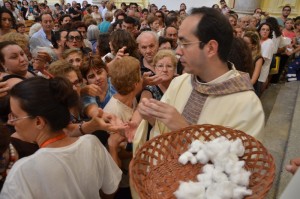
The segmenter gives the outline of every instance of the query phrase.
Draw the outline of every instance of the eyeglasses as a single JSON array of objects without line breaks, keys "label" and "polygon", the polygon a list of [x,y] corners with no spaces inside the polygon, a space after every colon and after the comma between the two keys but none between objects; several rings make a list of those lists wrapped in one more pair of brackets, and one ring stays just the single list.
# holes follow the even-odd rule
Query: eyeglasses
[{"label": "eyeglasses", "polygon": [[77,42],[82,41],[82,37],[80,36],[68,36],[67,39],[69,41],[73,41],[75,39]]},{"label": "eyeglasses", "polygon": [[27,116],[16,118],[18,117],[16,117],[12,114],[10,114],[11,119],[8,120],[9,123],[13,123],[19,120],[26,119],[31,117],[33,116]]},{"label": "eyeglasses", "polygon": [[187,47],[187,46],[198,43],[205,44],[204,42],[200,41],[188,42],[184,43],[180,41],[178,41],[178,46],[182,49],[188,48]]}]

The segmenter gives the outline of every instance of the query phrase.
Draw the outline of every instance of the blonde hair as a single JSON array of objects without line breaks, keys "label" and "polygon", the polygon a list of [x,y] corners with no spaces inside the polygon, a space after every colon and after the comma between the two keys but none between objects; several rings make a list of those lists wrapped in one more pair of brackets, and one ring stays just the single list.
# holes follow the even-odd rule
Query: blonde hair
[{"label": "blonde hair", "polygon": [[68,49],[63,52],[63,55],[62,55],[65,60],[70,54],[77,53],[81,55],[83,58],[83,54],[82,51],[78,48],[70,48],[72,49]]},{"label": "blonde hair", "polygon": [[177,59],[173,51],[172,50],[168,50],[162,49],[164,50],[159,50],[155,56],[153,60],[154,66],[155,68],[155,66],[159,60],[164,59],[162,58],[168,57],[170,58],[174,68],[175,69],[177,65],[178,60]]},{"label": "blonde hair", "polygon": [[135,58],[130,56],[127,56],[120,59],[117,59],[109,68],[109,74],[111,78],[111,81],[117,92],[121,95],[126,95],[135,90],[135,83],[137,83],[141,81],[141,77],[140,64],[139,60]]},{"label": "blonde hair", "polygon": [[25,49],[28,49],[29,44],[29,40],[27,39],[25,35],[15,32],[12,32],[8,33],[2,36],[2,41],[12,41],[16,43],[25,51]]},{"label": "blonde hair", "polygon": [[51,63],[48,68],[48,72],[54,76],[56,77],[57,76],[66,77],[67,74],[73,71],[76,72],[77,75],[80,80],[82,79],[81,74],[78,69],[74,68],[68,61],[64,60],[58,60],[56,61]]},{"label": "blonde hair", "polygon": [[252,54],[252,60],[254,61],[257,57],[261,56],[261,51],[260,38],[257,32],[251,31],[247,31],[246,33],[245,31],[244,37],[246,37],[250,39],[251,44],[255,46],[256,47],[255,49],[257,50],[253,51],[251,48]]}]

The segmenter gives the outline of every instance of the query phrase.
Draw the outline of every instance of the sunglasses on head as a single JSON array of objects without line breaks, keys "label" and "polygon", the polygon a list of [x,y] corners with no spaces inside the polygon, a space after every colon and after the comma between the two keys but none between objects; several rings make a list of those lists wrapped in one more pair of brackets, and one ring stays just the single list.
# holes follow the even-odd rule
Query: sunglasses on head
[{"label": "sunglasses on head", "polygon": [[73,41],[75,39],[77,41],[82,41],[82,37],[80,36],[68,36],[67,39],[69,41]]}]

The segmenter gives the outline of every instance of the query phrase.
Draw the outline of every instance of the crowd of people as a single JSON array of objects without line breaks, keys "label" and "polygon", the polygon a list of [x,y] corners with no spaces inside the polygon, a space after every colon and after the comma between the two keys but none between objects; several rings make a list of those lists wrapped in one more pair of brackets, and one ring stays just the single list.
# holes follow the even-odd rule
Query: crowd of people
[{"label": "crowd of people", "polygon": [[[6,1],[0,11],[0,148],[1,198],[138,198],[130,182],[129,165],[136,150],[148,140],[158,135],[183,128],[195,124],[217,124],[241,130],[259,139],[262,138],[265,120],[263,110],[259,98],[270,82],[278,82],[284,73],[290,82],[300,79],[299,67],[300,37],[300,18],[292,19],[288,18],[291,11],[291,6],[283,6],[281,17],[276,19],[259,8],[255,9],[253,16],[240,16],[226,5],[224,0],[210,8],[204,7],[191,9],[190,13],[183,2],[177,11],[170,10],[164,5],[160,8],[153,4],[144,9],[136,3],[122,3],[119,9],[110,1],[102,1],[100,5],[90,5],[87,1],[55,4],[52,11],[46,1],[42,3],[12,0]],[[27,20],[35,21],[28,32],[24,29]],[[278,64],[278,75],[270,74],[270,69]]]}]

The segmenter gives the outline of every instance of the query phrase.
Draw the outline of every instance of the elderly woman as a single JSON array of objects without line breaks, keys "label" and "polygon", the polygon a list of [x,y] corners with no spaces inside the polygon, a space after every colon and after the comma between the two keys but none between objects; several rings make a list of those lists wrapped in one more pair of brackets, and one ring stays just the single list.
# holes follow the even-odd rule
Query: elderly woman
[{"label": "elderly woman", "polygon": [[38,47],[32,50],[32,63],[34,72],[39,76],[44,76],[42,77],[49,78],[53,76],[47,71],[47,69],[49,64],[54,60],[56,55],[54,51],[50,48],[48,47]]},{"label": "elderly woman", "polygon": [[158,85],[148,86],[145,87],[144,90],[141,95],[141,98],[153,98],[159,100],[160,100],[164,93],[167,89],[173,78],[176,73],[177,59],[174,54],[173,51],[169,50],[160,50],[155,56],[153,61],[154,63],[155,74],[159,76],[161,76],[162,80]]},{"label": "elderly woman", "polygon": [[72,49],[67,49],[63,54],[63,58],[67,61],[72,64],[72,66],[76,68],[77,69],[81,68],[83,64],[83,54],[81,50],[77,48],[70,48]]},{"label": "elderly woman", "polygon": [[[32,155],[17,162],[10,171],[7,177],[1,193],[1,198],[43,198],[46,196],[50,198],[76,198],[79,196],[83,198],[100,198],[99,189],[105,194],[113,194],[117,189],[122,173],[104,147],[93,135],[87,135],[79,137],[69,137],[62,131],[69,123],[70,114],[69,109],[77,105],[78,101],[78,97],[68,80],[61,78],[46,79],[40,77],[36,77],[24,81],[16,85],[11,91],[10,104],[13,116],[12,121],[18,133],[27,141],[37,143],[40,149]],[[56,183],[59,178],[60,183]]]},{"label": "elderly woman", "polygon": [[[173,78],[176,73],[177,58],[175,56],[174,52],[171,50],[160,50],[155,56],[153,62],[154,60],[154,67],[156,75],[161,76],[162,80],[159,84],[151,86],[146,86],[142,92],[141,95],[141,100],[142,98],[146,98],[148,99],[153,98],[157,100],[160,100],[165,92],[168,88]],[[135,111],[132,117],[130,124],[132,128],[128,131],[129,136],[129,140],[133,139],[133,138],[135,134],[136,127],[141,123],[142,119],[138,111]]]},{"label": "elderly woman", "polygon": [[87,32],[87,36],[88,40],[92,43],[92,52],[95,53],[96,53],[97,44],[97,40],[99,36],[100,32],[97,26],[98,25],[92,24],[88,27]]}]

